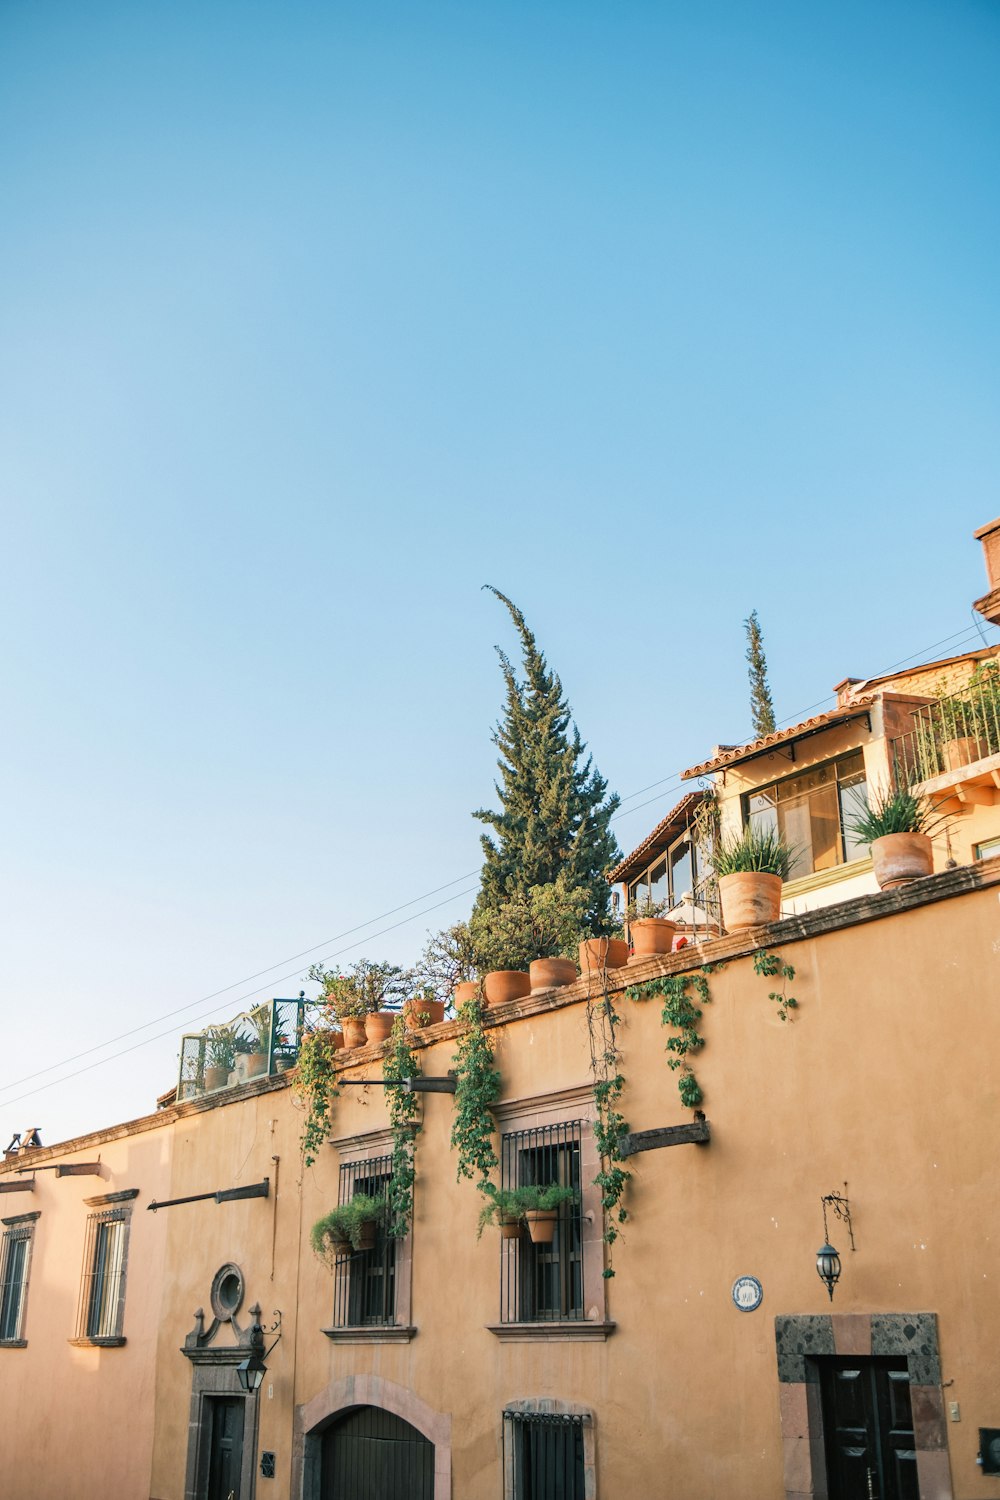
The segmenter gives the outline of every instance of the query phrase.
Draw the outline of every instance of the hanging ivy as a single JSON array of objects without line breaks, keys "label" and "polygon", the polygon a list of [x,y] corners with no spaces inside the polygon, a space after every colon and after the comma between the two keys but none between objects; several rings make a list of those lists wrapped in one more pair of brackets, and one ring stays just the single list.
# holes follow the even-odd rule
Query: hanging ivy
[{"label": "hanging ivy", "polygon": [[331,1028],[322,1026],[304,1033],[300,1046],[294,1083],[294,1091],[303,1101],[306,1111],[306,1118],[300,1141],[305,1166],[313,1165],[322,1146],[329,1137],[332,1126],[331,1108],[340,1091],[335,1081],[333,1063],[336,1055]]},{"label": "hanging ivy", "polygon": [[628,1217],[628,1212],[622,1201],[632,1174],[621,1165],[620,1141],[628,1126],[618,1107],[625,1084],[617,1038],[617,1026],[621,1023],[608,991],[605,970],[603,996],[588,1000],[587,1014],[591,1061],[596,1107],[595,1138],[602,1166],[593,1183],[601,1189],[605,1242],[609,1248],[608,1264],[602,1274],[607,1279],[615,1275],[611,1262],[611,1249]]},{"label": "hanging ivy", "polygon": [[667,1038],[668,1066],[678,1074],[678,1090],[682,1104],[690,1109],[702,1105],[703,1094],[688,1059],[705,1045],[697,1028],[703,1014],[703,1006],[711,1001],[708,978],[720,966],[707,964],[700,971],[659,977],[643,984],[628,987],[625,994],[636,1003],[662,998],[661,1025],[674,1027],[674,1033]]},{"label": "hanging ivy", "polygon": [[465,1028],[455,1055],[456,1090],[450,1146],[458,1153],[456,1178],[466,1177],[474,1181],[481,1193],[491,1190],[490,1175],[499,1165],[494,1143],[495,1126],[491,1110],[499,1095],[501,1078],[495,1064],[493,1050],[482,1023],[482,1000],[478,995],[460,1007],[458,1015]]},{"label": "hanging ivy", "polygon": [[[421,1128],[421,1108],[419,1096],[400,1087],[386,1088],[392,1138],[392,1168],[388,1194],[389,1210],[389,1234],[396,1239],[407,1235],[412,1220],[416,1137]],[[386,1081],[396,1082],[420,1076],[420,1067],[410,1044],[402,1015],[396,1017],[383,1063],[383,1076]]]},{"label": "hanging ivy", "polygon": [[781,989],[769,991],[769,999],[775,1002],[779,1019],[783,1022],[788,1019],[788,1012],[798,1008],[798,1002],[794,995],[787,995],[787,983],[795,978],[795,968],[784,961],[780,956],[760,949],[753,956],[754,972],[758,975],[770,978],[779,977],[782,981]]}]

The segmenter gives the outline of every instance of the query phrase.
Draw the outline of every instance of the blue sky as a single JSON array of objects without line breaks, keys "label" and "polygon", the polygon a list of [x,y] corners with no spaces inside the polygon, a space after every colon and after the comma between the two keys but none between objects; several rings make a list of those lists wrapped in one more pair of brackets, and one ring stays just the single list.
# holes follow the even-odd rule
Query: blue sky
[{"label": "blue sky", "polygon": [[[519,602],[559,673],[601,770],[630,802],[618,835],[631,848],[672,803],[676,771],[750,732],[741,620],[759,609],[779,718],[804,717],[843,675],[870,675],[928,647],[976,644],[969,604],[986,586],[973,529],[998,514],[1000,13],[992,3],[716,4],[142,4],[9,0],[0,10],[0,402],[3,688],[0,990],[21,1041],[0,1072],[0,1128],[39,1123],[50,1140],[144,1112],[171,1081],[181,1021],[131,1055],[27,1099],[23,1076],[221,988],[331,938],[478,867],[478,829],[469,812],[490,799],[501,684],[492,646],[514,644],[489,582]],[[464,897],[344,955],[411,960],[429,928],[464,913]],[[264,990],[294,994],[296,963]]]}]

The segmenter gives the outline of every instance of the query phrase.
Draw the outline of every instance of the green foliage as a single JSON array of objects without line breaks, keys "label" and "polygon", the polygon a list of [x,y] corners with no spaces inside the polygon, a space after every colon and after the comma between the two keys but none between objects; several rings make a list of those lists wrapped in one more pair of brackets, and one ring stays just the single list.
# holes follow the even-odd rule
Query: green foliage
[{"label": "green foliage", "polygon": [[272,1021],[272,1002],[264,1002],[251,1009],[248,1013],[248,1019],[254,1034],[253,1051],[266,1054],[269,1049],[271,1025]]},{"label": "green foliage", "polygon": [[[389,1234],[395,1238],[403,1238],[408,1231],[412,1217],[415,1170],[415,1139],[421,1128],[421,1110],[419,1096],[398,1087],[386,1089],[392,1139],[392,1168],[389,1189]],[[402,1017],[396,1017],[383,1064],[383,1079],[394,1081],[418,1077],[421,1071],[409,1042]]]},{"label": "green foliage", "polygon": [[430,936],[413,972],[413,980],[426,994],[430,990],[430,998],[437,998],[447,1005],[451,1003],[453,992],[457,983],[474,981],[478,977],[474,947],[468,922],[461,921]]},{"label": "green foliage", "polygon": [[624,915],[625,923],[631,924],[637,921],[655,918],[662,918],[670,909],[670,902],[666,900],[654,901],[647,896],[641,898],[637,901],[631,901],[627,904]]},{"label": "green foliage", "polygon": [[499,1165],[493,1142],[495,1127],[491,1110],[500,1092],[500,1075],[495,1065],[492,1047],[482,1024],[482,1004],[477,996],[459,1008],[459,1016],[465,1027],[455,1055],[456,1088],[450,1146],[458,1153],[456,1178],[465,1177],[475,1181],[480,1191],[488,1192],[490,1175]]},{"label": "green foliage", "polygon": [[746,659],[748,663],[751,693],[750,702],[755,737],[759,738],[775,732],[776,724],[773,702],[767,676],[767,665],[762,642],[762,634],[756,608],[744,622],[747,639]]},{"label": "green foliage", "polygon": [[238,1054],[252,1050],[250,1040],[233,1024],[208,1027],[205,1034],[206,1040],[206,1062],[209,1067],[222,1068],[232,1071]]},{"label": "green foliage", "polygon": [[978,662],[963,689],[949,692],[948,685],[942,680],[936,685],[939,700],[936,709],[945,739],[985,737],[989,741],[991,751],[997,749],[994,742],[1000,721],[1000,664],[995,660]]},{"label": "green foliage", "polygon": [[679,1073],[678,1091],[684,1107],[697,1108],[703,1101],[703,1094],[688,1059],[703,1047],[704,1041],[697,1028],[703,1014],[703,1006],[711,1001],[708,978],[719,966],[705,966],[698,972],[662,976],[643,984],[629,987],[625,992],[628,998],[636,1002],[662,998],[661,1024],[675,1028],[666,1043],[669,1069]]},{"label": "green foliage", "polygon": [[[335,1052],[331,1027],[327,1024],[306,1031],[302,1036],[293,1083],[294,1093],[303,1101],[306,1111],[306,1118],[300,1140],[305,1166],[312,1166],[320,1149],[330,1135],[332,1106],[339,1093],[333,1068]],[[332,1018],[332,1011],[326,1010],[323,1018],[328,1021]]]},{"label": "green foliage", "polygon": [[775,874],[786,880],[795,850],[774,830],[748,823],[739,834],[720,838],[711,856],[716,875],[720,877],[735,873],[757,872]]},{"label": "green foliage", "polygon": [[397,1009],[408,995],[412,980],[406,971],[395,965],[362,960],[350,967],[346,974],[325,970],[321,964],[314,964],[308,971],[308,980],[321,984],[324,991],[323,999],[337,1018],[356,1017],[362,1018],[383,1009]]},{"label": "green foliage", "polygon": [[779,1019],[784,1022],[788,1019],[788,1012],[798,1008],[798,1002],[794,995],[787,995],[787,982],[795,979],[795,969],[778,956],[761,949],[753,955],[754,972],[758,975],[770,978],[780,977],[782,981],[781,991],[771,990],[768,998],[776,1003]]},{"label": "green foliage", "polygon": [[479,1214],[477,1238],[481,1237],[484,1228],[492,1222],[522,1220],[527,1212],[557,1210],[563,1203],[575,1201],[578,1195],[571,1187],[559,1184],[539,1185],[528,1185],[513,1189],[497,1189],[490,1183],[483,1191],[486,1199]]},{"label": "green foliage", "polygon": [[888,786],[870,788],[868,806],[848,823],[849,831],[860,841],[870,844],[873,840],[894,833],[929,833],[939,820],[932,813],[926,802],[907,787]]},{"label": "green foliage", "polygon": [[603,1238],[608,1247],[608,1263],[602,1274],[606,1279],[615,1275],[611,1264],[612,1248],[620,1233],[620,1226],[627,1222],[629,1214],[622,1201],[632,1174],[622,1165],[620,1141],[629,1128],[619,1108],[625,1084],[616,1030],[620,1022],[608,990],[605,971],[604,995],[588,1002],[588,1032],[596,1109],[594,1133],[601,1164],[593,1183],[601,1190],[604,1230]]},{"label": "green foliage", "polygon": [[513,888],[509,897],[493,907],[477,906],[470,920],[469,929],[480,971],[484,973],[505,969],[526,970],[534,958],[575,957],[580,932],[587,919],[588,898],[585,890],[568,886],[565,876],[560,876],[556,881],[524,890]]},{"label": "green foliage", "polygon": [[484,859],[475,913],[492,915],[518,895],[525,896],[534,888],[551,886],[561,879],[565,890],[583,892],[584,928],[594,936],[606,934],[610,925],[610,888],[603,874],[621,855],[609,825],[620,799],[607,795],[607,782],[597,772],[575,725],[558,676],[551,671],[520,611],[505,594],[489,589],[507,607],[520,638],[524,679],[520,681],[508,657],[498,648],[506,692],[504,714],[492,737],[500,753],[499,811],[480,809],[473,815],[494,832],[481,835]]},{"label": "green foliage", "polygon": [[332,1268],[336,1258],[336,1246],[350,1244],[353,1250],[359,1250],[368,1225],[385,1223],[388,1208],[384,1200],[357,1192],[348,1203],[338,1206],[314,1223],[310,1231],[310,1243],[314,1252]]}]

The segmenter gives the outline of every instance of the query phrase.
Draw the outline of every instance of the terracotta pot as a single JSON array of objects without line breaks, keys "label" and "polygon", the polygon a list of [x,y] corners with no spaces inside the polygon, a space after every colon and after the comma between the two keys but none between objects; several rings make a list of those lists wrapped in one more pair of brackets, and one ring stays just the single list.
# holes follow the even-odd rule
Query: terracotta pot
[{"label": "terracotta pot", "polygon": [[230,1069],[223,1067],[206,1067],[204,1073],[205,1089],[210,1092],[227,1087]]},{"label": "terracotta pot", "polygon": [[479,989],[479,981],[465,981],[456,983],[453,994],[453,1000],[456,1008],[473,999],[477,996]]},{"label": "terracotta pot", "polygon": [[626,967],[629,956],[629,944],[623,939],[602,937],[584,940],[579,945],[579,966],[584,976],[589,972],[599,973],[606,969],[614,969]]},{"label": "terracotta pot", "polygon": [[630,965],[640,962],[650,957],[670,953],[677,928],[676,923],[663,918],[640,918],[630,924],[633,952],[628,961]]},{"label": "terracotta pot", "polygon": [[364,1019],[364,1023],[367,1042],[373,1044],[385,1042],[389,1036],[396,1018],[394,1013],[386,1011],[380,1011],[375,1013],[368,1014]]},{"label": "terracotta pot", "polygon": [[350,1255],[352,1251],[352,1247],[349,1240],[330,1240],[330,1246],[334,1257],[338,1259]]},{"label": "terracotta pot", "polygon": [[362,1226],[359,1235],[359,1250],[363,1251],[375,1248],[377,1233],[377,1227],[374,1221],[369,1221]]},{"label": "terracotta pot", "polygon": [[367,1041],[364,1017],[344,1016],[341,1021],[343,1032],[344,1045],[345,1049],[350,1049],[365,1046]]},{"label": "terracotta pot", "polygon": [[328,1032],[330,1049],[335,1051],[341,1049],[345,1046],[345,1042],[343,1030],[339,1029],[332,1029]]},{"label": "terracotta pot", "polygon": [[553,1242],[558,1218],[558,1210],[551,1210],[529,1210],[525,1212],[524,1217],[532,1243],[547,1244]]},{"label": "terracotta pot", "polygon": [[571,959],[561,958],[536,959],[529,964],[530,989],[532,993],[553,988],[562,987],[574,983],[578,977],[577,964]]},{"label": "terracotta pot", "polygon": [[529,994],[531,987],[529,973],[522,971],[505,970],[492,972],[485,976],[484,984],[487,1002],[491,1005],[498,1005],[521,998]]},{"label": "terracotta pot", "polygon": [[267,1070],[267,1054],[263,1052],[250,1053],[247,1057],[247,1077],[250,1078],[265,1074]]},{"label": "terracotta pot", "polygon": [[720,877],[719,886],[723,925],[728,932],[742,931],[776,921],[780,916],[782,881],[780,876],[762,872],[739,872]]},{"label": "terracotta pot", "polygon": [[520,1238],[521,1225],[522,1221],[518,1218],[510,1218],[500,1217],[499,1224],[501,1238],[509,1240]]},{"label": "terracotta pot", "polygon": [[943,746],[943,757],[946,770],[951,771],[958,770],[983,758],[983,746],[978,737],[959,737],[945,742]]},{"label": "terracotta pot", "polygon": [[445,1007],[443,1001],[422,999],[412,999],[403,1003],[403,1014],[405,1023],[408,1028],[415,1030],[442,1022],[444,1018]]},{"label": "terracotta pot", "polygon": [[890,888],[933,873],[933,856],[931,840],[925,833],[896,833],[872,840],[871,849],[874,872],[880,889]]}]

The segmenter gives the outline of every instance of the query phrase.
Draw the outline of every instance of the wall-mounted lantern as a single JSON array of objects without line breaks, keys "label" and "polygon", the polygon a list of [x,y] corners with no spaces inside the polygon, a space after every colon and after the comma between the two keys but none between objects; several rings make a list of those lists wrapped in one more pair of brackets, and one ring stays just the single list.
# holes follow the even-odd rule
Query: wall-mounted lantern
[{"label": "wall-mounted lantern", "polygon": [[823,1196],[822,1201],[824,1229],[824,1243],[816,1254],[816,1265],[817,1273],[826,1287],[831,1301],[833,1297],[834,1288],[839,1280],[842,1268],[840,1256],[835,1247],[831,1244],[827,1219],[828,1206],[846,1224],[852,1252],[855,1248],[849,1200],[846,1195],[847,1182],[844,1182],[845,1195],[835,1193]]},{"label": "wall-mounted lantern", "polygon": [[253,1322],[249,1331],[249,1356],[237,1365],[236,1372],[240,1387],[248,1393],[256,1392],[260,1387],[267,1370],[265,1360],[273,1350],[280,1338],[281,1312],[276,1310],[275,1315],[276,1321],[267,1332],[277,1332],[278,1336],[265,1354],[264,1345],[264,1330],[260,1322],[260,1305],[256,1304],[249,1309]]}]

